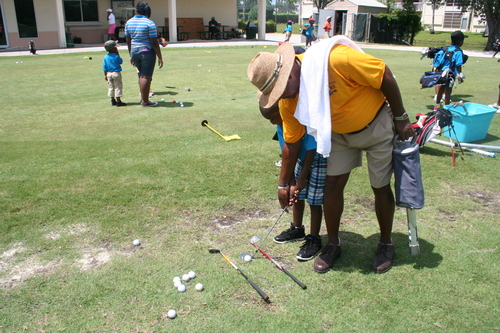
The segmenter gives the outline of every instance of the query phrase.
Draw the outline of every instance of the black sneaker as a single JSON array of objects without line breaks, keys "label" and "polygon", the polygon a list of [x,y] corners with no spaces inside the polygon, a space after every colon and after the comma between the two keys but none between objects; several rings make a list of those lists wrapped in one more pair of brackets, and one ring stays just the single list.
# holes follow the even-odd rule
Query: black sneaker
[{"label": "black sneaker", "polygon": [[290,228],[282,232],[281,234],[274,237],[274,241],[277,243],[284,243],[296,241],[304,240],[305,236],[304,228],[303,226],[299,227],[294,227],[292,223],[290,227]]},{"label": "black sneaker", "polygon": [[116,100],[112,99],[111,101],[111,105],[114,106],[116,106],[117,102]]},{"label": "black sneaker", "polygon": [[311,235],[307,235],[305,239],[305,241],[300,248],[300,249],[296,257],[297,259],[301,261],[305,261],[309,260],[313,258],[321,251],[322,247],[321,236],[315,237]]},{"label": "black sneaker", "polygon": [[117,107],[123,106],[127,106],[127,104],[123,102],[119,101],[117,101],[116,104]]},{"label": "black sneaker", "polygon": [[387,244],[379,243],[377,249],[372,268],[377,273],[384,273],[391,269],[393,265],[394,249],[394,244]]}]

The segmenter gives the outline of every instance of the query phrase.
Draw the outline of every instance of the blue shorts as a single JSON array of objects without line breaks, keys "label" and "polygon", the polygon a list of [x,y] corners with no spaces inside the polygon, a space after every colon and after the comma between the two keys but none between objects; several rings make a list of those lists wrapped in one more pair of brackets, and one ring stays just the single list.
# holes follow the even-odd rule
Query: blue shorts
[{"label": "blue shorts", "polygon": [[[298,200],[307,200],[309,205],[322,205],[324,201],[324,191],[326,179],[327,171],[327,159],[320,154],[316,153],[312,164],[308,178],[308,183],[306,187],[299,193]],[[295,169],[295,177],[297,180],[302,170],[304,162],[300,158],[297,162]]]},{"label": "blue shorts", "polygon": [[138,76],[152,77],[153,75],[155,65],[156,61],[156,54],[154,50],[141,47],[142,48],[133,48],[131,54],[131,59],[138,71]]}]

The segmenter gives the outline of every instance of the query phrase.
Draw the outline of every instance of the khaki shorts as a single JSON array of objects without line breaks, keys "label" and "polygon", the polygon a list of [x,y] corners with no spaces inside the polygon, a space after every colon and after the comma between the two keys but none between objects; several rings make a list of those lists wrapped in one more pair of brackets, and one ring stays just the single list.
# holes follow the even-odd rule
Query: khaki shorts
[{"label": "khaki shorts", "polygon": [[386,102],[374,120],[370,123],[366,129],[354,134],[340,134],[332,132],[332,149],[328,159],[327,176],[336,176],[348,173],[355,168],[362,165],[362,151],[366,152],[370,182],[371,186],[375,188],[380,188],[389,184],[393,173],[392,161],[393,141],[395,133],[395,129],[392,117],[392,111]]},{"label": "khaki shorts", "polygon": [[123,90],[122,77],[121,72],[109,72],[107,73],[108,83],[108,97],[122,97],[122,88]]}]

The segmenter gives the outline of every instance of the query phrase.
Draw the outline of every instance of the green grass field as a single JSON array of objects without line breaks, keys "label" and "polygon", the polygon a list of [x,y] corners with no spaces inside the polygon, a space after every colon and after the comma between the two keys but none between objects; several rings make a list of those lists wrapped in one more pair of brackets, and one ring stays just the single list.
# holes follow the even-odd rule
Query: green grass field
[{"label": "green grass field", "polygon": [[[274,51],[274,47],[257,47],[163,48],[165,67],[155,72],[152,87],[160,107],[143,109],[139,104],[137,77],[124,51],[124,99],[128,107],[111,107],[101,67],[104,52],[43,56],[1,57],[0,165],[0,332],[443,332],[494,332],[499,330],[499,242],[500,184],[498,160],[469,152],[458,154],[453,168],[450,148],[430,143],[420,150],[427,206],[417,212],[421,255],[409,255],[405,209],[397,208],[394,224],[395,265],[387,274],[377,275],[369,270],[379,235],[366,168],[354,170],[347,186],[345,210],[341,227],[343,254],[330,272],[319,275],[312,270],[313,262],[300,263],[295,259],[300,243],[276,244],[269,239],[263,247],[309,288],[303,290],[261,255],[248,264],[239,259],[240,252],[254,251],[249,241],[254,234],[263,238],[280,212],[276,195],[278,144],[272,138],[276,129],[258,113],[255,90],[246,77],[246,66],[258,51]],[[419,78],[430,66],[428,59],[419,61],[420,53],[369,49],[369,53],[386,60],[399,84],[409,116],[430,111],[433,105],[431,89],[420,89]],[[498,98],[498,61],[490,58],[470,58],[464,69],[468,79],[454,91],[452,99],[491,105]],[[236,270],[219,255],[207,252],[210,247],[221,248],[271,299],[267,305]],[[483,144],[500,145],[500,115],[495,115]],[[198,274],[181,294],[173,286],[172,278],[192,270]],[[241,140],[226,142],[201,124],[204,119],[223,135],[239,134]],[[272,236],[289,226],[291,214],[284,214]],[[178,317],[172,320],[167,318],[168,309],[177,309]],[[194,291],[195,282],[206,286],[203,292]],[[166,89],[165,86],[190,87],[191,91],[180,89]],[[136,247],[131,243],[139,238],[143,245]],[[183,101],[184,108],[172,101]]]}]

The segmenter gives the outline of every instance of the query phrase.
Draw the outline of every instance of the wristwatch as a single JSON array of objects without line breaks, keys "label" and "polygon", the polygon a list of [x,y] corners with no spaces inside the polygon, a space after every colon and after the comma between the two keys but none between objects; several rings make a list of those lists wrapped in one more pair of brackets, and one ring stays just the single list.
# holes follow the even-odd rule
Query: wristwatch
[{"label": "wristwatch", "polygon": [[409,120],[409,117],[407,113],[405,112],[400,116],[394,116],[393,119],[397,121],[402,121]]}]

